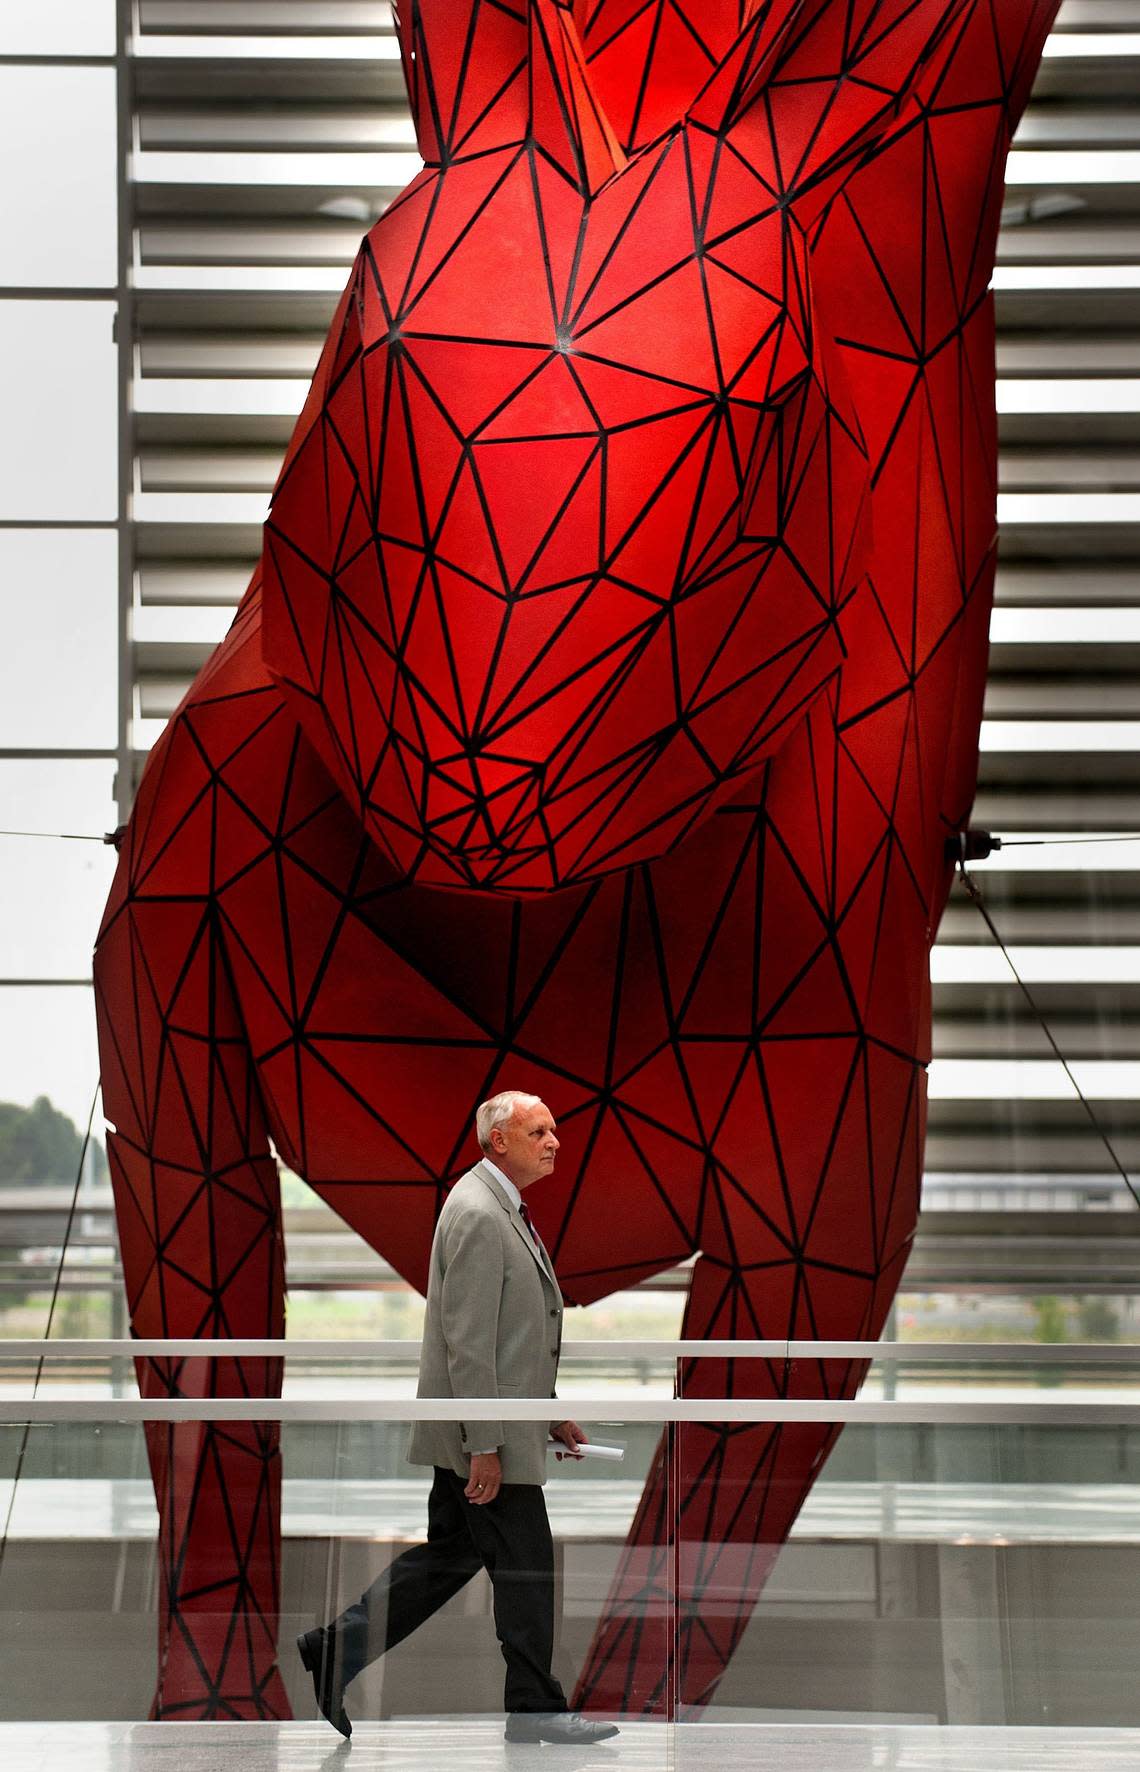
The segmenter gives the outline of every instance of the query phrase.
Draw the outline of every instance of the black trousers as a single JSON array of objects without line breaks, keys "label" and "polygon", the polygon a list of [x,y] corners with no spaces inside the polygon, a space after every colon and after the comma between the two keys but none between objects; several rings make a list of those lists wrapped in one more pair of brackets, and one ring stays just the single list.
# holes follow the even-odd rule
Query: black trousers
[{"label": "black trousers", "polygon": [[450,1469],[436,1466],[428,1504],[428,1541],[405,1550],[329,1628],[326,1650],[345,1685],[383,1652],[403,1640],[485,1567],[492,1581],[495,1627],[506,1663],[504,1706],[509,1711],[563,1711],[568,1707],[565,1693],[551,1672],[554,1628],[553,1544],[541,1485],[504,1484],[492,1502],[473,1506],[464,1496],[465,1479]]}]

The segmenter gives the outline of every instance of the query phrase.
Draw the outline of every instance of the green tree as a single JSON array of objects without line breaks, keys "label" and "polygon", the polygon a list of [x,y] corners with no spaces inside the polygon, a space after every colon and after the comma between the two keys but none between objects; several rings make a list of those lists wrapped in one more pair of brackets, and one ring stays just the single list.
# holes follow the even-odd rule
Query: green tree
[{"label": "green tree", "polygon": [[1045,1295],[1032,1300],[1035,1319],[1035,1340],[1040,1343],[1053,1344],[1064,1343],[1067,1339],[1065,1310],[1061,1302],[1056,1296]]},{"label": "green tree", "polygon": [[[1034,1339],[1041,1344],[1061,1344],[1067,1341],[1067,1322],[1065,1309],[1061,1300],[1054,1295],[1042,1295],[1032,1300],[1035,1322]],[[1039,1387],[1052,1388],[1059,1386],[1063,1381],[1063,1368],[1044,1366],[1036,1368],[1036,1382]]]},{"label": "green tree", "polygon": [[1090,1342],[1108,1342],[1118,1340],[1120,1332],[1120,1320],[1112,1301],[1096,1295],[1091,1295],[1079,1301],[1077,1311],[1081,1339]]},{"label": "green tree", "polygon": [[[0,1184],[31,1185],[74,1183],[79,1165],[83,1142],[82,1135],[72,1120],[41,1094],[29,1107],[0,1101]],[[106,1157],[102,1145],[93,1138],[91,1157],[93,1176],[100,1181],[107,1179]]]}]

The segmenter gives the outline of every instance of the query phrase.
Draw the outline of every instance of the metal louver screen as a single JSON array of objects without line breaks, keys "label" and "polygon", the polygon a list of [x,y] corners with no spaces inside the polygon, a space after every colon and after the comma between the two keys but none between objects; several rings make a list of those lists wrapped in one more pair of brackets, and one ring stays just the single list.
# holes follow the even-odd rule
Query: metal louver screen
[{"label": "metal louver screen", "polygon": [[[975,822],[1006,836],[1065,838],[1135,833],[1135,841],[1014,848],[977,870],[995,919],[1125,1163],[1140,1165],[1136,1099],[1140,1092],[1140,679],[1140,107],[1140,0],[1066,0],[1013,153],[997,275],[1001,553]],[[257,554],[258,528],[279,460],[360,235],[418,167],[388,6],[371,0],[138,0],[131,48],[134,518],[133,746],[145,752],[227,624]],[[956,894],[934,954],[935,1045],[927,1153],[928,1203],[973,1186],[979,1205],[1033,1204],[1025,1190],[1051,1177],[1052,1200],[1120,1204],[1127,1198],[1086,1118],[975,910]]]}]

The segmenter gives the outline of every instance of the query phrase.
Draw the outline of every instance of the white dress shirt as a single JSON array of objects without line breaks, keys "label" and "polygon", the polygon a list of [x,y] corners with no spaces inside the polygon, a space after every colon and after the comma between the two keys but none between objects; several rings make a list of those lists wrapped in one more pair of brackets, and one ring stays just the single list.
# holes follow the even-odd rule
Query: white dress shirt
[{"label": "white dress shirt", "polygon": [[514,1207],[517,1211],[521,1204],[521,1192],[516,1185],[500,1168],[484,1155],[481,1159],[485,1167],[489,1169],[499,1183],[503,1188]]}]

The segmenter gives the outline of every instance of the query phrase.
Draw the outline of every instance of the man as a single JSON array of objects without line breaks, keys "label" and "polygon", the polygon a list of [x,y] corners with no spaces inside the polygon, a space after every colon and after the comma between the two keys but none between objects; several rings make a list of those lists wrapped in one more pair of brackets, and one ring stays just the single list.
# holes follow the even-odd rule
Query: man
[{"label": "man", "polygon": [[[495,1624],[505,1661],[506,1740],[586,1745],[616,1735],[617,1729],[569,1711],[563,1689],[551,1672],[554,1626],[553,1544],[542,1493],[549,1431],[572,1453],[588,1438],[574,1421],[433,1421],[414,1424],[407,1452],[409,1462],[434,1466],[426,1543],[409,1548],[332,1624],[300,1635],[297,1644],[323,1714],[346,1738],[352,1731],[343,1703],[345,1686],[372,1660],[409,1634],[485,1566],[492,1581]],[[475,1128],[484,1158],[456,1182],[443,1206],[433,1239],[417,1395],[436,1397],[554,1396],[564,1305],[553,1269],[521,1196],[552,1170],[559,1145],[552,1116],[539,1097],[508,1090],[480,1105]]]}]

